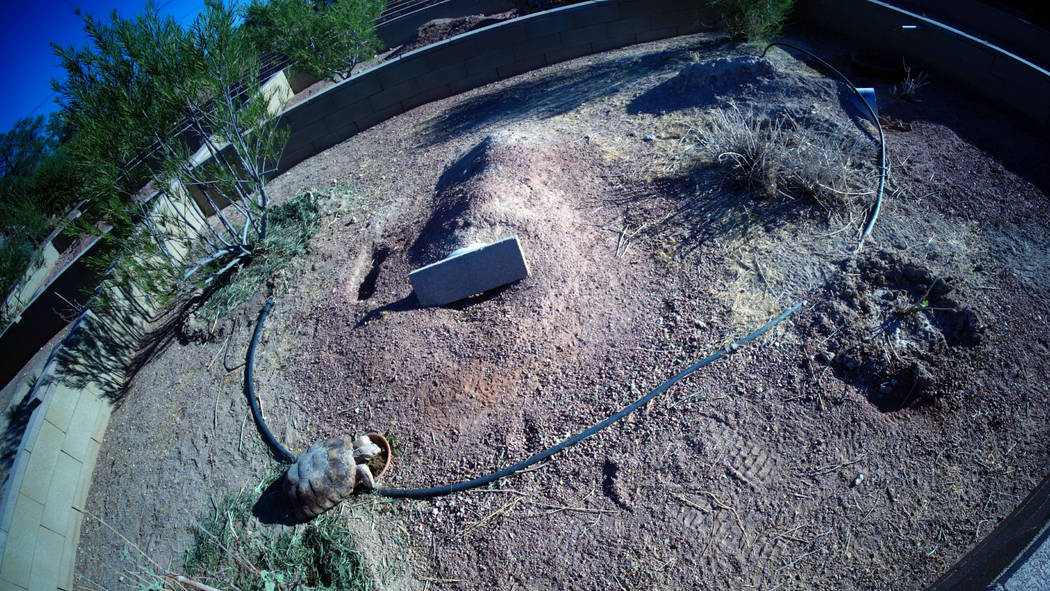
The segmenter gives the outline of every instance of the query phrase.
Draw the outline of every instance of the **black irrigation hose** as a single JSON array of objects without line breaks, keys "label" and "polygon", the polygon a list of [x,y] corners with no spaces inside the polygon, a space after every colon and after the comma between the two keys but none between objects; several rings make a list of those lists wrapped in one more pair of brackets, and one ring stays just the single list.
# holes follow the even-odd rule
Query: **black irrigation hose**
[{"label": "black irrigation hose", "polygon": [[[734,342],[683,370],[628,406],[599,423],[580,433],[523,461],[497,472],[468,481],[443,486],[418,489],[376,489],[371,491],[384,496],[398,498],[427,498],[441,496],[482,486],[511,475],[550,457],[556,453],[593,435],[636,410],[690,374],[728,354],[735,352],[740,347],[758,338],[806,304],[802,301],[740,340]],[[285,462],[294,462],[296,458],[275,440],[263,421],[260,414],[252,385],[252,372],[254,351],[263,321],[272,305],[272,301],[267,301],[258,321],[248,353],[245,372],[246,388],[251,404],[256,423],[271,449]]]},{"label": "black irrigation hose", "polygon": [[857,97],[867,110],[872,121],[878,129],[880,146],[880,157],[879,162],[880,174],[876,198],[870,218],[863,231],[855,250],[859,251],[872,230],[876,220],[881,210],[886,176],[886,153],[884,133],[882,127],[874,110],[860,93],[856,86],[842,73],[827,62],[811,52],[802,48],[784,42],[774,42],[767,45],[761,54],[761,58],[765,58],[766,53],[774,46],[778,46],[802,52],[818,62],[841,79]]},{"label": "black irrigation hose", "polygon": [[254,354],[264,321],[273,305],[273,300],[267,300],[259,316],[248,351],[245,366],[245,393],[248,398],[255,423],[266,443],[277,458],[284,463],[294,463],[297,459],[282,444],[277,441],[265,423],[261,413],[253,386],[253,378]]}]

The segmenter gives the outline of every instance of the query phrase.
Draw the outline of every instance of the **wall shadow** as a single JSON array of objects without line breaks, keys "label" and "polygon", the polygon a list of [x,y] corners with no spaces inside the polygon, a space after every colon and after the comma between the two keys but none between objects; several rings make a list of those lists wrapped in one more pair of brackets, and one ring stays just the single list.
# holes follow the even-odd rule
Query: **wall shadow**
[{"label": "wall shadow", "polygon": [[422,132],[422,143],[424,147],[447,141],[460,135],[470,133],[495,123],[509,124],[528,119],[546,119],[572,111],[587,101],[613,94],[642,77],[663,71],[677,69],[689,59],[689,53],[684,48],[650,53],[639,57],[627,57],[576,68],[566,72],[545,76],[537,80],[524,80],[494,91],[487,92],[461,102],[425,123]]}]

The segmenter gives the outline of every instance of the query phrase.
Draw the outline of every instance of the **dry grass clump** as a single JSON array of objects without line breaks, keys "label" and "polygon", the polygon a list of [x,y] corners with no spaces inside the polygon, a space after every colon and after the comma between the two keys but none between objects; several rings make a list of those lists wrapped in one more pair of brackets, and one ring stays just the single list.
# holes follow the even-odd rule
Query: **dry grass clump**
[{"label": "dry grass clump", "polygon": [[910,102],[919,102],[918,93],[920,89],[928,84],[928,76],[926,72],[921,71],[913,78],[911,68],[905,64],[905,78],[899,83],[891,87],[890,94],[894,99]]},{"label": "dry grass clump", "polygon": [[827,126],[801,125],[788,114],[772,118],[735,106],[715,111],[690,133],[691,146],[701,162],[712,164],[721,169],[729,180],[743,187],[754,199],[774,199],[779,197],[812,202],[830,213],[844,209],[858,197],[873,193],[865,183],[871,172],[869,142],[858,134],[837,133]]}]

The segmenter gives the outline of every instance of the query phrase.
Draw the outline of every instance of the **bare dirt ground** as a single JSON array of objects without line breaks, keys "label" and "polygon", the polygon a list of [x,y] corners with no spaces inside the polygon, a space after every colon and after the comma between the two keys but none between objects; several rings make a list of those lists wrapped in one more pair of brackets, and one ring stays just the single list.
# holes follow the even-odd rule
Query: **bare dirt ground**
[{"label": "bare dirt ground", "polygon": [[[355,498],[341,507],[380,588],[622,588],[917,589],[932,582],[993,528],[1048,473],[1050,298],[1047,148],[1032,126],[934,79],[916,103],[888,100],[889,81],[854,79],[879,91],[891,171],[884,209],[864,250],[853,252],[871,194],[851,196],[832,212],[800,199],[760,199],[697,160],[693,131],[731,103],[854,140],[854,164],[866,193],[874,186],[874,128],[851,115],[842,87],[781,52],[768,64],[716,71],[709,60],[755,53],[753,48],[692,37],[637,46],[554,66],[419,108],[375,127],[295,167],[271,185],[285,199],[307,190],[329,196],[321,229],[308,251],[267,287],[276,302],[257,353],[255,383],[272,430],[296,454],[323,437],[376,430],[393,439],[397,458],[383,486],[410,487],[446,484],[501,469],[601,420],[686,366],[804,299],[809,305],[765,338],[694,375],[632,416],[540,466],[485,489],[424,502]],[[244,356],[262,294],[217,325],[210,342],[176,342],[141,371],[114,415],[98,462],[87,508],[162,565],[178,571],[196,516],[227,491],[250,490],[276,468],[255,433],[241,389]],[[533,274],[517,284],[459,305],[420,309],[414,302],[406,272],[465,244],[517,234]],[[85,520],[75,580],[82,588],[135,589],[145,565],[110,528]],[[826,38],[806,40],[845,69],[847,53]]]}]

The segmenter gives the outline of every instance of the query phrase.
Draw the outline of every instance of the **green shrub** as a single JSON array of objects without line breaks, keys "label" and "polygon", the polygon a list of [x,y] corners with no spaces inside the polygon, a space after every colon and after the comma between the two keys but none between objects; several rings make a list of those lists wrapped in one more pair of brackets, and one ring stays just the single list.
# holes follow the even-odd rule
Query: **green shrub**
[{"label": "green shrub", "polygon": [[382,45],[374,29],[374,21],[382,12],[385,6],[384,0],[341,0],[333,2],[302,0],[255,0],[246,8],[244,28],[261,52],[271,51],[289,59],[293,68],[321,77],[348,77],[356,63],[372,58]]},{"label": "green shrub", "polygon": [[779,34],[788,15],[793,7],[795,0],[711,0],[712,5],[721,12],[724,28],[734,39],[752,41],[766,40],[775,37]]},{"label": "green shrub", "polygon": [[[36,249],[34,244],[23,235],[14,234],[4,237],[0,247],[0,298],[6,298],[28,269]],[[0,331],[6,326],[6,319],[1,319]]]}]

